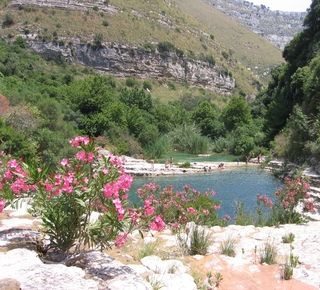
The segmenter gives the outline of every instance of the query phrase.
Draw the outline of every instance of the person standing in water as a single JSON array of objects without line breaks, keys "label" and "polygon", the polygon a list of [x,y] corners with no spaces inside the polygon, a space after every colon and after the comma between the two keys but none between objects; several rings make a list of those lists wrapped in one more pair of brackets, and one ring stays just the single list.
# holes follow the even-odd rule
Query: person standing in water
[{"label": "person standing in water", "polygon": [[173,158],[171,156],[169,160],[170,165],[170,169],[173,165]]}]

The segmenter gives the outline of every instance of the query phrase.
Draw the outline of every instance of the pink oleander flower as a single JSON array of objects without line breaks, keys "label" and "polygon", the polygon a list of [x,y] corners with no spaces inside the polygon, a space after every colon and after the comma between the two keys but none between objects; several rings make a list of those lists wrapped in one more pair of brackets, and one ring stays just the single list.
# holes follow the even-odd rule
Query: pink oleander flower
[{"label": "pink oleander flower", "polygon": [[90,139],[88,137],[78,136],[73,139],[69,141],[72,147],[78,147],[82,145],[88,145],[90,141]]},{"label": "pink oleander flower", "polygon": [[119,198],[117,198],[113,200],[113,204],[115,205],[116,209],[116,210],[118,213],[118,220],[123,220],[125,211]]},{"label": "pink oleander flower", "polygon": [[79,160],[83,162],[87,162],[87,155],[85,151],[81,151],[74,156]]},{"label": "pink oleander flower", "polygon": [[214,205],[214,209],[216,210],[220,209],[220,205]]},{"label": "pink oleander flower", "polygon": [[171,226],[174,228],[178,228],[179,227],[179,223],[177,222],[176,222]]},{"label": "pink oleander flower", "polygon": [[119,184],[116,182],[113,182],[105,184],[104,189],[104,196],[107,198],[109,198],[113,196],[114,197],[118,197],[119,195]]},{"label": "pink oleander flower", "polygon": [[7,163],[7,167],[13,168],[14,169],[18,167],[19,167],[19,162],[18,164],[17,160],[13,159],[11,160]]},{"label": "pink oleander flower", "polygon": [[190,213],[196,215],[197,213],[197,212],[194,208],[190,207],[188,208],[187,209],[188,213]]},{"label": "pink oleander flower", "polygon": [[128,241],[128,233],[120,232],[118,237],[115,239],[115,243],[116,247],[120,248],[120,247]]},{"label": "pink oleander flower", "polygon": [[69,167],[70,166],[69,163],[68,159],[62,159],[60,163],[61,166],[68,166]]},{"label": "pink oleander flower", "polygon": [[4,175],[7,180],[10,180],[12,177],[12,172],[10,170],[6,170],[5,175]]},{"label": "pink oleander flower", "polygon": [[94,160],[94,153],[93,152],[89,152],[87,155],[87,161],[88,163],[92,163]]},{"label": "pink oleander flower", "polygon": [[53,185],[49,183],[48,184],[48,180],[46,180],[44,187],[46,191],[51,192],[53,189]]},{"label": "pink oleander flower", "polygon": [[122,191],[127,192],[129,191],[132,184],[133,178],[132,176],[127,174],[124,174],[120,176],[118,182],[122,190]]},{"label": "pink oleander flower", "polygon": [[154,215],[155,210],[156,209],[152,206],[145,208],[145,214],[148,216],[152,215],[153,213]]},{"label": "pink oleander flower", "polygon": [[207,215],[209,214],[209,210],[203,209],[205,210],[202,210],[203,213]]},{"label": "pink oleander flower", "polygon": [[120,157],[110,154],[109,153],[110,159],[110,163],[113,165],[121,166],[122,165],[122,161]]},{"label": "pink oleander flower", "polygon": [[161,216],[157,215],[154,219],[150,224],[150,228],[151,230],[155,230],[160,232],[161,231],[165,228],[165,224],[161,217]]},{"label": "pink oleander flower", "polygon": [[5,206],[6,202],[6,200],[2,199],[0,199],[0,214],[2,212]]}]

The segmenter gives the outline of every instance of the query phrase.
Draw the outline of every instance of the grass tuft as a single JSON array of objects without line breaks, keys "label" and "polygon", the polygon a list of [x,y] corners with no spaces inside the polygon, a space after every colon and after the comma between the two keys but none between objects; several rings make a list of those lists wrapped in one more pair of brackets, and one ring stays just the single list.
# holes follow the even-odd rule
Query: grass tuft
[{"label": "grass tuft", "polygon": [[232,236],[233,235],[228,235],[226,240],[222,241],[221,245],[220,246],[220,250],[221,254],[226,255],[231,257],[235,257],[236,254],[235,249],[238,242],[238,239]]}]

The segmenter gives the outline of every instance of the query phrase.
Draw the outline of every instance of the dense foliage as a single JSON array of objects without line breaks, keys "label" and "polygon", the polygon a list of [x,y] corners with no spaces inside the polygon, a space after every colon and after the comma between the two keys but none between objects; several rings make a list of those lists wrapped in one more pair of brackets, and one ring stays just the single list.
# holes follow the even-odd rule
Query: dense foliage
[{"label": "dense foliage", "polygon": [[[225,152],[244,156],[261,148],[274,149],[278,154],[296,162],[320,160],[320,143],[319,106],[318,102],[320,65],[319,46],[320,37],[318,20],[320,1],[314,0],[304,23],[305,29],[294,38],[284,49],[283,56],[287,62],[272,71],[272,79],[267,88],[261,91],[255,100],[251,102],[245,101],[244,95],[228,97],[216,95],[203,89],[180,95],[173,101],[161,102],[153,90],[155,83],[147,80],[141,81],[131,78],[120,81],[111,76],[98,75],[86,68],[81,68],[65,63],[50,63],[31,53],[22,37],[18,37],[10,42],[0,39],[0,149],[16,157],[35,158],[49,164],[53,164],[62,157],[68,157],[72,152],[66,145],[69,139],[80,134],[98,138],[101,146],[108,144],[108,149],[117,154],[135,155],[142,154],[148,158],[161,158],[170,151],[177,150],[195,154],[217,152]],[[170,43],[163,41],[156,46],[162,52],[176,49]],[[168,90],[175,90],[175,83],[167,82]]]},{"label": "dense foliage", "polygon": [[[101,76],[89,70],[64,63],[46,62],[29,51],[23,38],[19,37],[11,42],[0,39],[0,101],[2,105],[0,113],[0,149],[16,157],[33,158],[48,164],[54,164],[61,158],[70,156],[73,152],[67,145],[67,140],[79,134],[96,137],[100,146],[107,146],[113,153],[130,155],[141,154],[151,158],[159,158],[165,156],[170,150],[178,150],[194,154],[226,151],[235,154],[244,154],[261,146],[261,138],[250,137],[261,130],[261,122],[253,122],[249,106],[242,97],[232,97],[223,110],[220,102],[214,103],[219,97],[202,89],[195,93],[180,95],[176,100],[166,103],[159,101],[152,91],[154,85],[149,81],[141,81],[131,78],[121,81],[111,76]],[[168,90],[175,89],[175,85],[169,82]],[[223,146],[219,146],[221,137],[224,141]],[[161,43],[163,51],[167,46]]]},{"label": "dense foliage", "polygon": [[319,106],[320,51],[319,47],[320,39],[319,26],[320,0],[313,0],[304,22],[305,29],[295,37],[292,41],[288,43],[283,52],[283,56],[287,62],[273,71],[272,78],[267,89],[260,93],[257,103],[261,103],[258,110],[265,119],[264,130],[267,134],[266,145],[275,139],[275,145],[277,150],[290,160],[297,162],[313,161],[314,164],[317,163],[320,157],[319,151],[320,147]]}]

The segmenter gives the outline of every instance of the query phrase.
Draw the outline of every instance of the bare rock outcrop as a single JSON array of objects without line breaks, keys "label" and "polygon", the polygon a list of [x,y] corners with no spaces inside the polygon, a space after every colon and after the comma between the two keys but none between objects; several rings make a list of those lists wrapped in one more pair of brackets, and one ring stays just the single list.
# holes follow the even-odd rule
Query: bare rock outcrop
[{"label": "bare rock outcrop", "polygon": [[107,43],[98,48],[90,45],[85,45],[81,44],[75,39],[73,44],[65,45],[61,45],[50,42],[41,42],[30,39],[26,39],[28,46],[36,53],[49,60],[60,60],[72,63],[79,63],[91,68],[103,74],[112,74],[119,78],[134,77],[143,79],[150,78],[161,80],[168,80],[173,79],[178,82],[187,82],[191,85],[198,86],[223,94],[230,94],[235,87],[236,83],[234,78],[224,74],[222,68],[200,61],[190,61],[183,57],[179,56],[173,52],[168,53],[164,55],[157,52],[144,52],[135,47],[123,46]]}]

